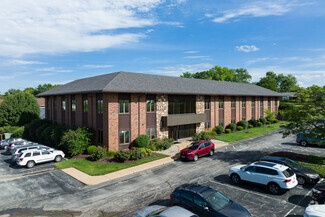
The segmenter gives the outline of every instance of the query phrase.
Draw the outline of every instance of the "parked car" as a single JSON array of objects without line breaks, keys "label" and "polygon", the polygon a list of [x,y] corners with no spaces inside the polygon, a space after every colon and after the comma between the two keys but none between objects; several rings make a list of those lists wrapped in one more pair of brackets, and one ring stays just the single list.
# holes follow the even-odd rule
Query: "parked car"
[{"label": "parked car", "polygon": [[156,205],[152,205],[140,210],[140,211],[137,212],[134,217],[198,217],[197,215],[181,207],[177,206],[168,207],[164,206]]},{"label": "parked car", "polygon": [[17,159],[19,154],[23,151],[34,149],[47,150],[55,150],[49,147],[44,145],[37,144],[35,145],[27,145],[15,147],[12,154],[11,160],[12,162],[16,162]]},{"label": "parked car", "polygon": [[187,159],[197,161],[201,156],[210,155],[210,156],[214,155],[214,144],[210,141],[203,140],[201,141],[197,141],[193,142],[188,146],[184,149],[183,148],[180,152],[181,159]]},{"label": "parked car", "polygon": [[9,144],[10,143],[18,141],[27,141],[21,138],[9,138],[11,139],[2,140],[0,143],[0,148],[2,149],[6,149],[5,146],[6,148]]},{"label": "parked car", "polygon": [[280,194],[284,190],[288,190],[294,188],[298,184],[295,173],[288,167],[286,166],[270,162],[259,161],[248,165],[240,165],[230,168],[228,175],[232,181],[232,182],[236,184],[242,181],[254,183],[262,186],[266,186],[272,194]]},{"label": "parked car", "polygon": [[325,146],[325,139],[323,136],[322,138],[320,134],[314,134],[314,136],[311,136],[310,132],[304,132],[306,133],[300,132],[297,136],[296,142],[300,144],[300,145],[305,147],[311,144],[313,144]]},{"label": "parked car", "polygon": [[250,217],[251,215],[247,209],[236,203],[232,201],[224,195],[217,191],[209,187],[193,184],[185,184],[175,189],[170,196],[171,202],[173,204],[179,205],[185,208],[194,212],[200,216],[209,217],[219,216],[226,217],[224,216],[232,217],[230,216],[237,217],[237,216],[244,217]]},{"label": "parked car", "polygon": [[319,204],[325,204],[325,183],[320,183],[316,185],[312,190],[312,196],[313,200]]},{"label": "parked car", "polygon": [[35,166],[35,164],[36,164],[53,161],[60,162],[64,157],[65,156],[63,152],[59,150],[27,150],[22,152],[18,155],[18,157],[16,161],[17,165],[24,166],[31,168]]},{"label": "parked car", "polygon": [[309,205],[305,210],[305,212],[304,217],[325,217],[325,205]]},{"label": "parked car", "polygon": [[33,145],[38,144],[33,142],[28,141],[24,140],[26,141],[18,141],[10,143],[9,144],[6,150],[7,155],[8,154],[12,154],[15,147],[18,147],[28,145]]},{"label": "parked car", "polygon": [[280,157],[267,156],[261,158],[260,161],[266,161],[284,165],[288,167],[295,173],[297,178],[298,184],[303,185],[307,183],[309,184],[313,184],[317,183],[320,179],[320,177],[318,173],[312,169],[304,166],[288,158]]}]

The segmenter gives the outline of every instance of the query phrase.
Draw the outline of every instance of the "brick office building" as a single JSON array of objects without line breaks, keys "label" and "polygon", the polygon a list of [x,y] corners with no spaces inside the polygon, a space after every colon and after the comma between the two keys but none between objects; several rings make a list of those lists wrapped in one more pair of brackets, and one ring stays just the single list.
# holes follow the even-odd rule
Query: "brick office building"
[{"label": "brick office building", "polygon": [[45,115],[47,119],[57,123],[72,126],[85,126],[95,130],[97,144],[107,147],[111,150],[116,150],[128,147],[130,143],[140,134],[147,134],[152,138],[156,137],[161,138],[169,137],[176,139],[193,136],[193,134],[218,125],[226,126],[230,123],[236,123],[241,120],[257,119],[264,115],[266,109],[277,111],[281,95],[273,91],[254,85],[250,84],[193,79],[124,72],[119,72],[77,80],[38,95],[46,98],[46,104]]}]

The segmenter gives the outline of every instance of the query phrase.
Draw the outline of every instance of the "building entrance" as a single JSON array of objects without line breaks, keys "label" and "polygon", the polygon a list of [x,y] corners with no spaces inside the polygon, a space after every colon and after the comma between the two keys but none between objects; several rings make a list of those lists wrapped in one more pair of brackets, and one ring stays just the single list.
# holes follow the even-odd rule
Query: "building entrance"
[{"label": "building entrance", "polygon": [[172,126],[168,127],[169,138],[173,138],[175,140],[182,139],[180,138],[192,137],[196,132],[196,124],[190,124],[186,125],[182,125]]}]

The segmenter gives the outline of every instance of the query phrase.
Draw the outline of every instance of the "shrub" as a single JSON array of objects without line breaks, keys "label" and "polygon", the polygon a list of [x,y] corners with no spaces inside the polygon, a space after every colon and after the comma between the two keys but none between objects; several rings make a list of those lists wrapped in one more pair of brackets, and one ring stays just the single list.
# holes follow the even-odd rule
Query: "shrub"
[{"label": "shrub", "polygon": [[268,121],[272,120],[276,118],[276,111],[273,112],[269,109],[268,109],[266,110],[265,111],[266,116],[267,114],[266,118]]},{"label": "shrub", "polygon": [[267,118],[262,117],[261,116],[260,121],[263,125],[265,125],[267,120],[265,119]]},{"label": "shrub", "polygon": [[56,127],[55,125],[47,125],[47,127],[42,131],[41,136],[41,141],[42,143],[47,145],[49,146],[53,146],[54,142],[53,136],[54,132],[54,131]]},{"label": "shrub", "polygon": [[240,131],[244,129],[242,126],[237,126],[237,130]]},{"label": "shrub", "polygon": [[42,138],[42,134],[45,129],[46,128],[50,126],[51,124],[48,122],[44,122],[36,129],[35,134],[36,134],[35,138],[32,139],[37,141],[35,142],[42,143],[43,143]]},{"label": "shrub", "polygon": [[93,154],[95,149],[97,149],[97,147],[93,145],[92,145],[88,147],[87,150],[87,154],[92,155]]},{"label": "shrub", "polygon": [[215,130],[214,130],[207,132],[208,136],[215,136],[217,134]]},{"label": "shrub", "polygon": [[152,154],[152,150],[151,149],[141,148],[139,149],[143,152],[144,156],[144,157],[149,156],[153,155]]},{"label": "shrub", "polygon": [[13,132],[12,137],[18,138],[22,138],[24,132],[24,128],[26,127],[23,126],[21,127],[17,127]]},{"label": "shrub", "polygon": [[268,126],[271,122],[270,121],[266,121],[266,123]]},{"label": "shrub", "polygon": [[111,151],[106,151],[105,156],[106,157],[114,157],[116,153],[117,152]]},{"label": "shrub", "polygon": [[223,126],[216,126],[214,130],[215,130],[217,134],[220,134],[224,132],[224,130]]},{"label": "shrub", "polygon": [[257,125],[260,127],[263,125],[262,122],[258,122]]},{"label": "shrub", "polygon": [[130,149],[130,158],[128,159],[133,160],[137,160],[143,158],[145,154],[144,153],[141,149],[133,147],[133,148]]},{"label": "shrub", "polygon": [[253,119],[249,120],[249,124],[253,126],[253,127],[257,127],[259,125],[257,124],[258,122],[256,119],[252,118]]},{"label": "shrub", "polygon": [[12,133],[12,136],[11,137],[21,138],[23,134],[24,130],[24,126],[21,127],[17,126],[3,126],[5,127],[0,127],[0,134],[8,133]]},{"label": "shrub", "polygon": [[249,125],[248,128],[253,128],[253,125]]},{"label": "shrub", "polygon": [[273,119],[272,121],[273,125],[274,123],[278,123],[280,121],[277,119]]},{"label": "shrub", "polygon": [[86,150],[91,140],[90,137],[91,137],[91,133],[89,132],[87,128],[76,128],[78,129],[74,130],[71,129],[63,135],[62,140],[60,144],[60,146],[64,147],[64,149],[66,149],[71,156],[74,156],[79,154]]},{"label": "shrub", "polygon": [[238,126],[242,126],[244,130],[245,129],[248,127],[248,122],[246,120],[242,120],[238,122],[237,125]]},{"label": "shrub", "polygon": [[207,133],[205,132],[200,132],[202,133],[194,134],[192,137],[192,138],[194,141],[203,140],[211,140]]},{"label": "shrub", "polygon": [[151,141],[149,147],[152,150],[158,151],[165,150],[169,148],[170,148],[173,143],[173,139],[167,139],[169,138],[162,139],[156,138],[152,140]]},{"label": "shrub", "polygon": [[68,127],[59,125],[57,125],[54,131],[53,135],[53,139],[54,143],[56,146],[60,144],[63,136],[68,130]]},{"label": "shrub", "polygon": [[118,151],[117,151],[114,157],[116,160],[120,162],[124,162],[130,159],[130,151],[128,150],[120,150]]},{"label": "shrub", "polygon": [[224,131],[228,134],[231,133],[231,129],[227,129]]},{"label": "shrub", "polygon": [[227,125],[226,128],[227,129],[231,129],[229,130],[234,131],[236,129],[236,125],[233,123],[231,123]]},{"label": "shrub", "polygon": [[[99,147],[94,150],[93,151],[92,158],[94,161],[98,161],[100,159],[105,157],[106,150],[104,148],[100,147]],[[87,150],[88,152],[88,149]]]},{"label": "shrub", "polygon": [[147,155],[147,156],[151,156],[152,154],[152,150],[150,149],[146,149]]},{"label": "shrub", "polygon": [[145,135],[139,135],[135,140],[136,147],[143,148],[148,148],[150,141],[150,140],[149,136]]}]

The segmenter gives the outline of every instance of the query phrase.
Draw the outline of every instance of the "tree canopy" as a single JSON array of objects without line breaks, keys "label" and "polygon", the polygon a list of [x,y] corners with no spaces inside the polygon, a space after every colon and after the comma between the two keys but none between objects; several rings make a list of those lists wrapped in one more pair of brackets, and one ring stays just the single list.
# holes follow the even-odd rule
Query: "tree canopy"
[{"label": "tree canopy", "polygon": [[302,88],[298,90],[296,103],[291,103],[290,107],[282,112],[281,113],[290,123],[286,125],[283,132],[282,132],[285,137],[291,134],[296,134],[300,132],[311,132],[310,136],[319,134],[323,137],[325,137],[325,123],[324,125],[325,117],[325,86],[321,87],[315,85],[304,89]]},{"label": "tree canopy", "polygon": [[24,89],[24,92],[27,92],[33,94],[35,96],[40,93],[44,92],[57,87],[62,86],[60,85],[53,85],[49,83],[47,84],[41,84],[39,85],[35,88],[29,87]]},{"label": "tree canopy", "polygon": [[270,71],[268,72],[267,72],[265,77],[260,78],[260,79],[257,83],[256,81],[256,85],[275,91],[280,92],[294,92],[298,90],[299,86],[297,85],[297,81],[295,77],[289,74],[288,76],[281,74],[283,73],[276,75],[274,72]]},{"label": "tree canopy", "polygon": [[6,95],[3,100],[3,101],[0,105],[0,127],[5,126],[22,126],[30,122],[34,119],[39,118],[40,114],[40,108],[35,97],[29,93],[20,91],[13,94]]}]

